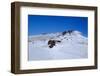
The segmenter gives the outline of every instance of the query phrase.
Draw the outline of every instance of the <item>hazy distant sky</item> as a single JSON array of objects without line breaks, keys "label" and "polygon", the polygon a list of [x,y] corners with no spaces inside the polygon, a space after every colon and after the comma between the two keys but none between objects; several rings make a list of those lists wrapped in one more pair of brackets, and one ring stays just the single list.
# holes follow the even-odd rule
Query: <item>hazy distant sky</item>
[{"label": "hazy distant sky", "polygon": [[78,17],[64,16],[55,16],[41,15],[28,15],[28,33],[29,37],[31,35],[37,35],[43,33],[49,33],[62,32],[66,30],[77,30],[81,32],[82,32],[83,35],[87,37],[88,35],[88,17]]}]

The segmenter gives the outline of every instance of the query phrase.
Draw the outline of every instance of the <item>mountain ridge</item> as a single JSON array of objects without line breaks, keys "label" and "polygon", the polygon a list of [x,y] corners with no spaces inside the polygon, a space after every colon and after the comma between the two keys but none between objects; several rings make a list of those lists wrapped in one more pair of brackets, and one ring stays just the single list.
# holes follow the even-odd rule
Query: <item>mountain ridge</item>
[{"label": "mountain ridge", "polygon": [[81,32],[74,30],[76,31],[70,30],[67,31],[54,33],[41,34],[32,36],[29,36],[29,42],[37,40],[57,40],[61,41],[65,39],[68,39],[66,40],[71,39],[73,38],[71,37],[79,37],[86,40],[88,39],[84,36],[83,36]]},{"label": "mountain ridge", "polygon": [[72,59],[83,58],[87,58],[88,56],[88,38],[84,36],[83,36],[81,32],[74,30],[76,31],[69,30],[67,31],[54,33],[44,34],[37,35],[31,36],[29,38],[28,45],[29,43],[28,47],[29,45],[29,60],[41,60],[56,59]]}]

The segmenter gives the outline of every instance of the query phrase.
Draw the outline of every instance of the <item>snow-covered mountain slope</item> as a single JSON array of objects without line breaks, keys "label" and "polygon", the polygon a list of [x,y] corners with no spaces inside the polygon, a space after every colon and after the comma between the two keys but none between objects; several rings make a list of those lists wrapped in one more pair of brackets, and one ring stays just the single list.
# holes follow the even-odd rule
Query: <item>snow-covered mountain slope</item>
[{"label": "snow-covered mountain slope", "polygon": [[84,36],[80,33],[82,32],[77,31],[69,30],[68,31],[60,32],[57,33],[43,34],[31,36],[29,36],[29,42],[28,40],[29,46],[29,60],[44,60],[59,59],[72,59],[87,58],[88,56],[88,39]]}]

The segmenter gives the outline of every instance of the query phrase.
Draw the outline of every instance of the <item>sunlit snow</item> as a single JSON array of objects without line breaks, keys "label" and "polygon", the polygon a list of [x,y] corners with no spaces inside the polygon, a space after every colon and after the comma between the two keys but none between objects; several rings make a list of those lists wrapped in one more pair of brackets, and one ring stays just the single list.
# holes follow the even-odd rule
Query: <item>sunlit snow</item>
[{"label": "sunlit snow", "polygon": [[[60,59],[72,59],[87,58],[88,56],[88,41],[87,37],[84,36],[80,33],[82,32],[76,31],[72,31],[71,33],[67,32],[66,31],[65,35],[62,35],[62,32],[52,33],[48,34],[44,34],[29,36],[29,39],[28,44],[29,42],[28,49],[29,47],[28,52],[29,58],[27,59],[32,60],[45,60]],[[58,40],[62,42],[55,42],[55,46],[54,46],[51,48],[49,47],[48,42],[50,40]]]}]

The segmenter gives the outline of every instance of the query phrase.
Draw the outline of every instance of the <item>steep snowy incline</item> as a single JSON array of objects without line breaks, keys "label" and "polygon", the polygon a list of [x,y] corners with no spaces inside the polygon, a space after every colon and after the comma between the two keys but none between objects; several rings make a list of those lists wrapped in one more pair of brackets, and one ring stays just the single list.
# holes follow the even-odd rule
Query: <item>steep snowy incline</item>
[{"label": "steep snowy incline", "polygon": [[[88,56],[88,39],[81,34],[81,33],[82,32],[69,30],[67,31],[62,32],[58,33],[44,34],[34,36],[30,36],[29,39],[29,52],[28,50],[29,54],[28,54],[29,56],[29,60],[45,60],[60,59],[72,59],[87,58]],[[50,42],[50,44],[47,43]],[[51,46],[53,47],[48,47]]]}]

